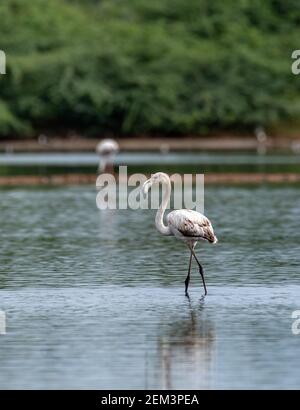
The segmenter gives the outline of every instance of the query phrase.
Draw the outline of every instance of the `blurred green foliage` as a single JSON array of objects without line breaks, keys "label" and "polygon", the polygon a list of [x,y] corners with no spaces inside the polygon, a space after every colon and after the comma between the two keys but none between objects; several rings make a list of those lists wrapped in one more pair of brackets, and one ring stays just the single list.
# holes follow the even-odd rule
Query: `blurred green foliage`
[{"label": "blurred green foliage", "polygon": [[75,130],[89,134],[108,132],[123,134],[159,133],[164,134],[204,133],[225,130],[246,131],[257,125],[273,126],[288,121],[296,121],[300,113],[300,78],[291,74],[291,51],[300,48],[300,2],[296,0],[126,0],[8,0],[0,3],[0,47],[7,55],[7,74],[0,76],[0,135],[31,135],[42,129],[59,130]]}]

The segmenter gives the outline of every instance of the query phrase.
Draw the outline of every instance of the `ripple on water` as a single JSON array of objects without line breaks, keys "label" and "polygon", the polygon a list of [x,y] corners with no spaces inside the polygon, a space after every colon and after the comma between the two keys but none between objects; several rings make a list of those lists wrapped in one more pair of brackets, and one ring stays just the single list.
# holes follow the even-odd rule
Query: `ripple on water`
[{"label": "ripple on water", "polygon": [[213,187],[206,189],[206,213],[211,218],[220,241],[217,246],[199,245],[197,251],[205,269],[209,295],[203,302],[200,298],[202,291],[199,275],[194,265],[190,289],[190,302],[182,295],[189,255],[183,244],[171,238],[163,238],[154,229],[154,211],[115,211],[100,213],[95,207],[95,192],[93,187],[70,187],[47,189],[15,189],[1,192],[0,209],[2,220],[0,228],[2,239],[0,259],[0,306],[7,314],[7,334],[0,337],[0,388],[213,388],[298,388],[300,381],[299,337],[291,333],[291,312],[300,308],[298,249],[299,218],[297,212],[300,207],[299,188],[254,187],[250,188]]}]

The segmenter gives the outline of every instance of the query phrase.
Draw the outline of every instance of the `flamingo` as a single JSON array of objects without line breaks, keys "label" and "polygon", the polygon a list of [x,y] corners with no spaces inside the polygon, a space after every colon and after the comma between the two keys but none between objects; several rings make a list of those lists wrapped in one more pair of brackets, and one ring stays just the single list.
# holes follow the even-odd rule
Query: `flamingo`
[{"label": "flamingo", "polygon": [[100,155],[100,159],[98,171],[100,172],[104,172],[109,170],[109,169],[113,167],[113,164],[115,156],[119,151],[119,144],[115,140],[107,138],[99,142],[96,148],[96,152]]},{"label": "flamingo", "polygon": [[175,210],[169,213],[166,218],[167,224],[164,223],[164,214],[171,195],[171,184],[169,176],[161,171],[151,176],[152,177],[144,182],[142,189],[143,194],[146,195],[153,184],[157,184],[161,183],[166,187],[161,204],[156,214],[155,223],[157,229],[162,235],[169,236],[173,236],[185,242],[190,250],[190,255],[188,273],[185,282],[185,294],[188,298],[188,288],[190,280],[191,265],[193,256],[198,266],[204,287],[205,297],[207,294],[207,289],[206,287],[203,268],[196,255],[194,249],[199,240],[205,240],[213,244],[217,243],[217,238],[214,233],[212,225],[208,218],[198,212],[188,209]]},{"label": "flamingo", "polygon": [[257,153],[261,155],[267,154],[266,153],[267,147],[267,143],[268,137],[263,127],[259,127],[255,128],[255,134],[257,142]]}]

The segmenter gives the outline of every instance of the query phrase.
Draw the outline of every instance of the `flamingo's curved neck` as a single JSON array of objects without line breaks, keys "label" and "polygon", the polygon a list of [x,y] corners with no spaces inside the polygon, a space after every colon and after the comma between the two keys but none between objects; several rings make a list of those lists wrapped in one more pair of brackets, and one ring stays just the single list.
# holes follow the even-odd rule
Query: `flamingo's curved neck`
[{"label": "flamingo's curved neck", "polygon": [[165,187],[161,204],[156,214],[155,223],[156,227],[161,234],[166,235],[172,235],[171,231],[169,227],[170,226],[165,225],[163,220],[165,211],[169,201],[171,193],[171,183],[169,179],[165,179],[164,184],[163,182],[163,187]]}]

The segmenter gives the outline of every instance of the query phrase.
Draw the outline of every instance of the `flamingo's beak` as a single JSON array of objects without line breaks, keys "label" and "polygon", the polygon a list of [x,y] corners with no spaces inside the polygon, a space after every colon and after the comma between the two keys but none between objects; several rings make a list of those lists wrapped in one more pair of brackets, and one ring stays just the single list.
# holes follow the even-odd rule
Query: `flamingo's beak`
[{"label": "flamingo's beak", "polygon": [[150,179],[146,180],[142,187],[142,192],[144,196],[146,196],[148,192],[152,185],[152,181],[153,180]]}]

